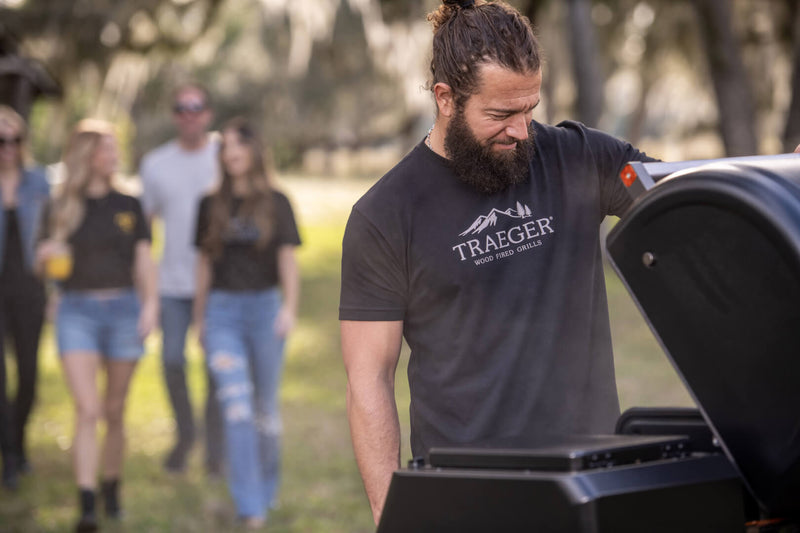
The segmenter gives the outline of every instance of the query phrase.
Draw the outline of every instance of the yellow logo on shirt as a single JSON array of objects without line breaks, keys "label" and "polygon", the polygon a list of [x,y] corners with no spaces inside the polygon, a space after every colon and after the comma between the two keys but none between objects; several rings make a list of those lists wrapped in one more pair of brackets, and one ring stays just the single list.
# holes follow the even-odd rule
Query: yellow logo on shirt
[{"label": "yellow logo on shirt", "polygon": [[129,234],[133,232],[135,226],[136,220],[136,216],[134,212],[121,212],[114,215],[114,222],[124,233]]}]

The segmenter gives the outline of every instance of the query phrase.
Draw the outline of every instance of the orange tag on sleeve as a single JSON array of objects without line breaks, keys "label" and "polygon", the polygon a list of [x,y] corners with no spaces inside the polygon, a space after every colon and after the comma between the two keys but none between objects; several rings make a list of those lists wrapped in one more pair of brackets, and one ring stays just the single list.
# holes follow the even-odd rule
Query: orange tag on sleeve
[{"label": "orange tag on sleeve", "polygon": [[631,164],[627,164],[620,173],[620,178],[626,187],[630,187],[637,179],[637,175],[633,168]]}]

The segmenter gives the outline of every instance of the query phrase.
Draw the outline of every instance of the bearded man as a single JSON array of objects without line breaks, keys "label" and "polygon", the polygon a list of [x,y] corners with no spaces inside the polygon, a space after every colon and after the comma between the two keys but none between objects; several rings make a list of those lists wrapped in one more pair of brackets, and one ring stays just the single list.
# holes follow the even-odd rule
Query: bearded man
[{"label": "bearded man", "polygon": [[619,412],[598,226],[607,215],[621,215],[631,202],[617,174],[629,160],[651,160],[627,143],[573,121],[551,126],[532,121],[533,109],[539,104],[542,77],[539,47],[528,20],[504,2],[446,0],[428,17],[434,28],[431,89],[437,108],[435,123],[427,136],[353,206],[343,242],[340,318],[343,356],[348,378],[347,401],[354,451],[377,524],[393,471],[399,467],[400,432],[394,393],[395,372],[403,336],[411,349],[408,372],[411,396],[411,448],[416,457],[436,446],[530,446],[540,434],[612,433]]}]

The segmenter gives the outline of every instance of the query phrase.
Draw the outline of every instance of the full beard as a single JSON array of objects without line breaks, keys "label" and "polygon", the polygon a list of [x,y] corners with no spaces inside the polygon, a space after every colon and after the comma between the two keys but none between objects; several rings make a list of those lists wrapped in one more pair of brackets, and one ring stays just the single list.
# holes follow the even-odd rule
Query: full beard
[{"label": "full beard", "polygon": [[465,120],[463,112],[457,111],[447,127],[445,134],[445,150],[456,175],[460,180],[484,194],[493,194],[504,190],[513,185],[526,181],[530,175],[529,163],[534,150],[534,132],[531,124],[528,125],[528,137],[524,140],[517,140],[515,149],[502,153],[493,152],[491,140],[487,145],[482,145],[475,137]]}]

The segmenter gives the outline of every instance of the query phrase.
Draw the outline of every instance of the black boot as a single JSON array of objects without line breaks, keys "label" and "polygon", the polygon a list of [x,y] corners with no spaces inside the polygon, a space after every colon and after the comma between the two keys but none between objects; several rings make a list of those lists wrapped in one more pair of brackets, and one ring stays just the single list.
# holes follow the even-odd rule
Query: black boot
[{"label": "black boot", "polygon": [[185,471],[188,454],[192,446],[192,441],[188,440],[180,439],[171,450],[164,462],[164,467],[167,472],[175,474],[179,474]]},{"label": "black boot", "polygon": [[85,533],[94,532],[98,530],[97,518],[95,508],[95,494],[93,490],[89,489],[80,489],[79,495],[80,509],[81,515],[75,529],[76,533]]},{"label": "black boot", "polygon": [[17,467],[18,473],[21,476],[29,474],[32,472],[32,467],[25,454],[19,455]]},{"label": "black boot", "polygon": [[101,489],[104,505],[105,515],[109,518],[116,520],[122,518],[122,512],[119,500],[119,479],[110,479],[102,482],[102,489]]}]

